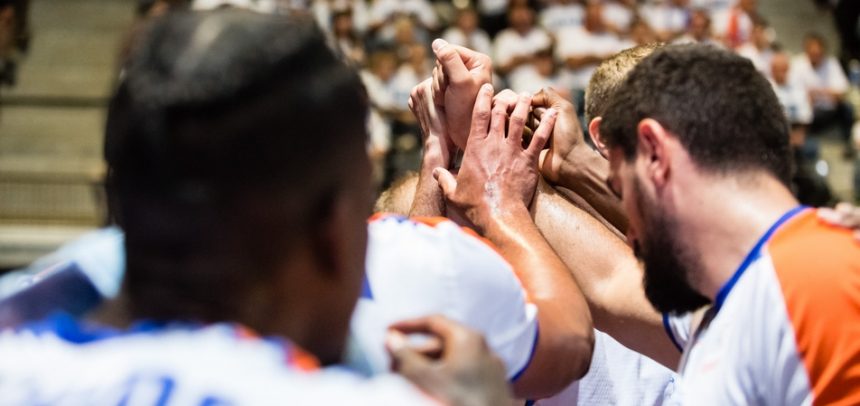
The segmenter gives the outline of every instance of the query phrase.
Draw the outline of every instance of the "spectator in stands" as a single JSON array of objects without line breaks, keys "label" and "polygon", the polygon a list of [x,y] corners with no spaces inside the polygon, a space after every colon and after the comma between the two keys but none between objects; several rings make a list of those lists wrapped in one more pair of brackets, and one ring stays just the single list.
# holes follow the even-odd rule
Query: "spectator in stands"
[{"label": "spectator in stands", "polygon": [[525,5],[512,5],[508,13],[510,27],[500,32],[494,40],[494,52],[497,71],[509,81],[515,81],[517,75],[527,74],[533,67],[532,63],[537,53],[551,46],[552,40],[549,34],[542,28],[535,25],[535,19],[534,10]]},{"label": "spectator in stands", "polygon": [[645,45],[661,41],[660,40],[659,36],[645,20],[637,17],[632,21],[630,31],[629,40],[632,44],[639,45]]},{"label": "spectator in stands", "polygon": [[654,2],[644,4],[640,9],[641,16],[657,34],[660,41],[669,42],[682,35],[686,31],[690,16],[689,0],[659,0]]},{"label": "spectator in stands", "polygon": [[792,190],[801,203],[813,206],[820,206],[828,204],[832,198],[831,192],[826,180],[814,170],[816,153],[807,148],[806,137],[808,126],[812,121],[812,108],[809,101],[808,92],[802,84],[792,80],[790,76],[790,56],[782,50],[776,50],[770,59],[769,76],[775,93],[786,115],[790,128],[790,143],[794,157],[795,171],[792,177]]},{"label": "spectator in stands", "polygon": [[376,35],[378,40],[382,42],[391,41],[395,35],[394,23],[401,17],[405,17],[411,19],[415,25],[416,36],[426,43],[430,41],[426,31],[435,30],[439,25],[438,18],[435,11],[428,0],[377,0],[372,3],[370,10],[370,17],[369,29]]},{"label": "spectator in stands", "polygon": [[603,21],[608,29],[618,35],[626,35],[634,18],[637,13],[637,0],[585,0],[589,3],[600,3],[603,5],[602,14]]},{"label": "spectator in stands", "polygon": [[331,18],[331,39],[333,48],[350,63],[356,66],[363,66],[365,61],[365,53],[363,39],[355,29],[353,16],[350,9],[333,12]]},{"label": "spectator in stands", "polygon": [[0,0],[0,85],[14,85],[17,74],[17,59],[27,50],[30,37],[28,23],[29,0]]},{"label": "spectator in stands", "polygon": [[524,73],[513,78],[510,83],[512,90],[519,93],[525,92],[533,94],[545,88],[551,88],[567,99],[570,98],[569,90],[564,86],[557,68],[552,50],[549,48],[538,52],[531,64],[533,67]]},{"label": "spectator in stands", "polygon": [[477,7],[480,17],[480,25],[482,29],[486,31],[491,38],[495,38],[497,34],[507,27],[507,13],[509,4],[509,0],[477,0]]},{"label": "spectator in stands", "polygon": [[478,25],[479,21],[477,12],[472,8],[459,9],[454,25],[449,28],[443,33],[442,38],[450,43],[466,47],[487,55],[492,54],[492,44],[489,35],[482,29]]},{"label": "spectator in stands", "polygon": [[762,18],[755,18],[751,39],[736,49],[737,53],[751,60],[758,71],[769,77],[771,74],[771,59],[774,53],[773,48],[773,31],[771,30],[767,21]]},{"label": "spectator in stands", "polygon": [[558,44],[556,50],[557,59],[567,68],[567,82],[578,101],[582,97],[593,72],[601,61],[623,49],[633,45],[619,39],[619,37],[610,30],[604,20],[603,5],[598,2],[589,2],[586,7],[585,21],[582,27],[572,27],[561,30],[557,35]]},{"label": "spectator in stands", "polygon": [[711,19],[707,10],[703,9],[696,9],[691,13],[690,22],[687,33],[676,40],[675,43],[700,43],[713,45],[717,46],[721,45],[717,40],[713,38],[711,28]]},{"label": "spectator in stands", "polygon": [[849,84],[845,74],[837,59],[833,56],[827,54],[827,45],[823,37],[815,33],[808,33],[804,41],[804,53],[796,56],[792,62],[791,71],[792,78],[800,83],[808,90],[813,109],[813,119],[810,129],[810,133],[816,133],[836,125],[844,143],[844,157],[849,158],[856,154],[851,144],[851,131],[854,121],[854,113],[852,108],[845,98],[849,88]]},{"label": "spectator in stands", "polygon": [[326,32],[332,33],[333,13],[349,11],[352,17],[352,25],[354,30],[361,35],[365,34],[368,28],[368,10],[367,3],[363,0],[314,0],[311,6],[311,11],[320,27]]},{"label": "spectator in stands", "polygon": [[757,0],[738,0],[734,7],[714,13],[714,33],[728,48],[735,49],[751,39],[755,19],[758,15],[757,6]]},{"label": "spectator in stands", "polygon": [[582,26],[585,12],[581,0],[549,0],[547,6],[540,12],[540,22],[542,26],[554,34],[561,29],[571,27],[577,27]]}]

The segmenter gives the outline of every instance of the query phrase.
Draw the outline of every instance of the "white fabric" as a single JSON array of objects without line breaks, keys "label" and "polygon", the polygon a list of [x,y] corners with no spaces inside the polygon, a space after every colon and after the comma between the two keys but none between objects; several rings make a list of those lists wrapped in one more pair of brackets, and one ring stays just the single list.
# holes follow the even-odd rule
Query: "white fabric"
[{"label": "white fabric", "polygon": [[682,376],[681,392],[684,398],[705,405],[747,404],[770,405],[794,405],[811,404],[812,396],[806,371],[798,353],[793,328],[786,310],[785,301],[770,258],[765,253],[752,263],[738,281],[713,320],[699,332],[697,338],[688,342],[679,371]]},{"label": "white fabric", "polygon": [[770,49],[760,50],[751,42],[747,42],[737,48],[736,52],[740,55],[751,60],[756,69],[766,77],[771,77],[771,60],[774,52]]},{"label": "white fabric", "polygon": [[443,39],[452,44],[466,47],[487,55],[492,54],[492,43],[487,33],[480,29],[477,29],[468,35],[460,29],[456,27],[451,27],[444,32],[442,36]]},{"label": "white fabric", "polygon": [[734,13],[738,13],[738,24],[737,28],[741,42],[745,42],[750,41],[753,27],[753,22],[749,15],[741,11],[734,8],[728,8],[712,13],[712,30],[715,35],[721,38],[727,36],[730,25],[730,21]]},{"label": "white fabric", "polygon": [[595,345],[589,372],[580,380],[574,382],[557,395],[537,402],[538,406],[599,405],[624,405],[635,406],[658,405],[678,405],[680,401],[675,388],[677,375],[670,370],[650,359],[625,347],[605,333],[595,330]]},{"label": "white fabric", "polygon": [[478,9],[482,15],[499,15],[505,13],[508,7],[509,0],[478,0]]},{"label": "white fabric", "polygon": [[399,377],[387,375],[372,379],[364,379],[344,370],[327,369],[316,372],[304,372],[288,365],[284,348],[268,341],[237,339],[234,329],[224,325],[215,325],[194,331],[178,330],[150,333],[139,333],[80,344],[70,343],[51,333],[34,334],[29,332],[14,333],[8,330],[0,336],[0,404],[11,406],[40,404],[89,405],[127,404],[214,405],[353,404],[370,405],[393,404],[435,404],[431,400]]},{"label": "white fabric", "polygon": [[[596,33],[590,32],[583,27],[572,27],[558,31],[557,38],[556,55],[557,59],[563,61],[571,57],[593,56],[608,57],[628,47],[630,43],[623,41],[610,32]],[[567,80],[570,87],[574,89],[584,90],[598,64],[594,63],[575,69],[566,69]]]},{"label": "white fabric", "polygon": [[603,18],[605,22],[610,24],[619,29],[625,31],[629,28],[633,18],[633,11],[617,1],[610,1],[608,2],[604,2],[603,9]]},{"label": "white fabric", "polygon": [[682,32],[686,30],[689,18],[689,10],[677,7],[664,3],[658,4],[646,5],[640,6],[640,13],[649,26],[658,32],[677,33]]},{"label": "white fabric", "polygon": [[[793,58],[790,71],[790,75],[793,80],[810,90],[819,89],[824,89],[839,93],[844,93],[848,91],[849,83],[845,74],[836,58],[831,56],[826,57],[817,68],[813,67],[809,59],[804,53]],[[813,99],[813,106],[824,109],[831,109],[835,107],[834,103],[827,99],[817,99]]]},{"label": "white fabric", "polygon": [[808,96],[808,92],[805,87],[798,83],[791,83],[790,81],[781,85],[771,81],[775,93],[783,109],[790,124],[808,124],[812,122],[813,114]]},{"label": "white fabric", "polygon": [[373,372],[386,372],[391,364],[383,344],[386,331],[390,324],[406,319],[436,314],[443,314],[483,333],[492,349],[504,362],[510,379],[529,363],[537,334],[537,308],[527,301],[524,290],[507,262],[489,246],[479,239],[465,232],[450,220],[433,226],[398,217],[386,217],[370,223],[367,265],[367,281],[370,293],[364,295],[358,304],[352,320],[352,334],[358,345],[364,352]]},{"label": "white fabric", "polygon": [[[532,56],[539,51],[547,49],[551,46],[551,39],[547,32],[541,28],[534,28],[525,35],[521,35],[514,30],[509,28],[502,31],[496,36],[494,44],[494,63],[498,66],[503,66],[509,63],[516,57]],[[508,79],[512,81],[512,77],[522,73],[529,69],[534,68],[526,64],[519,66],[511,71],[508,75]]]},{"label": "white fabric", "polygon": [[551,5],[541,11],[539,18],[540,24],[550,32],[554,33],[563,28],[574,27],[578,27],[583,24],[584,16],[584,8],[581,4],[573,3],[571,4],[557,4]]},{"label": "white fabric", "polygon": [[369,17],[372,24],[380,24],[384,22],[394,15],[414,15],[425,27],[434,28],[438,24],[438,20],[435,11],[427,0],[375,0],[372,4],[369,13]]}]

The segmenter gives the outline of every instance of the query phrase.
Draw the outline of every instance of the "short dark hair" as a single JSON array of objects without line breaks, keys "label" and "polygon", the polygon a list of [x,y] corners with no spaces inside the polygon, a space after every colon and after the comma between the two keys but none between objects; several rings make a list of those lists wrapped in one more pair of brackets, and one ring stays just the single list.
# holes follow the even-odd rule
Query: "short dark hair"
[{"label": "short dark hair", "polygon": [[701,168],[722,173],[734,171],[765,170],[787,185],[791,175],[791,166],[788,127],[784,114],[769,82],[757,72],[750,61],[729,51],[706,45],[690,44],[668,46],[656,51],[637,65],[629,74],[625,82],[612,98],[601,125],[601,132],[609,147],[620,147],[628,161],[634,158],[638,144],[637,127],[640,121],[646,118],[653,118],[678,137],[693,159]]},{"label": "short dark hair", "polygon": [[345,186],[347,166],[342,163],[365,151],[367,106],[366,95],[356,72],[344,65],[326,45],[324,35],[309,18],[277,16],[228,9],[206,12],[173,12],[155,20],[145,31],[127,63],[124,81],[110,103],[104,152],[109,166],[107,184],[110,209],[125,232],[127,267],[124,288],[133,318],[212,321],[237,320],[244,298],[255,288],[270,281],[292,242],[305,237],[328,213],[332,199]]}]

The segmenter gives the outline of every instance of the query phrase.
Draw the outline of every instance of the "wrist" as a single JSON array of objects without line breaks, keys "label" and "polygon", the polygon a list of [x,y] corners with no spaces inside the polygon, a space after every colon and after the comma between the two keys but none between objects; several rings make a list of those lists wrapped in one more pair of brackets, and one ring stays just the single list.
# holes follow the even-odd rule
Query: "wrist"
[{"label": "wrist", "polygon": [[421,172],[430,175],[435,168],[440,167],[447,169],[450,167],[451,155],[449,151],[445,151],[441,141],[435,136],[430,136],[424,141],[421,168]]}]

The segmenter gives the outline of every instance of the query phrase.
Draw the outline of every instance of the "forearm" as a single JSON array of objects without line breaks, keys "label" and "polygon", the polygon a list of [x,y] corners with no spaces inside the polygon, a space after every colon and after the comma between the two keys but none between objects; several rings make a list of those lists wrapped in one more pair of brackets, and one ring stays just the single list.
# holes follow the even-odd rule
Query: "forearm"
[{"label": "forearm", "polygon": [[680,354],[665,333],[662,324],[662,317],[650,304],[644,294],[642,283],[642,271],[628,246],[591,216],[571,204],[549,187],[539,187],[532,207],[535,223],[548,242],[569,269],[587,299],[596,328],[608,334],[629,348],[648,356],[672,369],[676,368]]},{"label": "forearm", "polygon": [[578,198],[585,200],[591,208],[597,212],[601,218],[613,226],[620,234],[625,235],[627,228],[627,219],[619,200],[609,188],[606,181],[609,173],[609,162],[586,144],[581,144],[572,150],[570,154],[561,164],[559,175],[555,185],[562,187],[558,191],[573,202]]},{"label": "forearm", "polygon": [[425,143],[421,166],[417,185],[413,202],[409,214],[412,217],[419,216],[426,217],[445,216],[446,212],[443,194],[437,182],[432,175],[433,170],[438,167],[442,167],[447,169],[448,165],[440,152],[440,146],[427,144],[434,141],[429,139]]},{"label": "forearm", "polygon": [[485,234],[498,248],[502,254],[512,265],[528,296],[528,300],[537,306],[539,327],[538,343],[529,367],[513,386],[517,395],[532,398],[553,395],[587,372],[593,349],[593,331],[588,306],[579,288],[564,264],[544,239],[530,217],[524,206],[519,209],[499,214],[485,230]]}]

